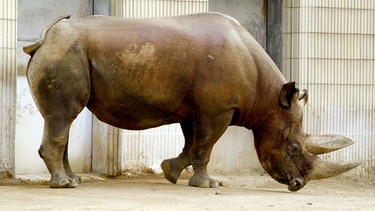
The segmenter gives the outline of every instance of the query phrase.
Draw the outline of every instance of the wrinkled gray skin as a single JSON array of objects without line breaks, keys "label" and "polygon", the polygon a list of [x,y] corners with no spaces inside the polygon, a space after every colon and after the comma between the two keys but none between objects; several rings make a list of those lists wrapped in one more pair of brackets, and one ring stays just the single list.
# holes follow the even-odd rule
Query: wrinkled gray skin
[{"label": "wrinkled gray skin", "polygon": [[24,51],[31,55],[27,70],[27,76],[32,95],[45,121],[43,137],[39,152],[51,174],[50,187],[75,187],[80,179],[72,171],[69,165],[67,152],[69,129],[73,121],[85,106],[102,121],[117,127],[136,130],[150,128],[166,124],[180,123],[185,139],[185,145],[180,155],[176,158],[166,160],[161,164],[165,177],[175,184],[185,166],[192,165],[195,173],[189,180],[189,185],[201,187],[218,187],[218,182],[207,175],[207,166],[213,146],[230,124],[241,126],[254,130],[255,145],[261,164],[274,179],[289,186],[289,190],[295,191],[303,187],[309,179],[318,179],[333,176],[321,174],[321,161],[313,154],[308,151],[302,125],[302,107],[298,101],[302,99],[306,103],[306,94],[301,96],[294,83],[288,83],[262,48],[246,30],[234,19],[218,13],[207,13],[167,18],[140,20],[93,16],[81,19],[57,21],[44,31],[40,40],[33,45],[24,47]]}]

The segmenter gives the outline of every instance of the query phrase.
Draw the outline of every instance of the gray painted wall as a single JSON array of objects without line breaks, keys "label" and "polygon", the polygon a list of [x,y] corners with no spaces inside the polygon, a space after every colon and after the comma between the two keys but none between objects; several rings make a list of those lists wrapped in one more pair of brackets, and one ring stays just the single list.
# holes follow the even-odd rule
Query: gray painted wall
[{"label": "gray painted wall", "polygon": [[93,14],[96,15],[110,15],[110,4],[109,0],[94,0],[93,3]]},{"label": "gray painted wall", "polygon": [[35,41],[40,35],[41,31],[58,17],[61,16],[70,14],[74,18],[86,16],[90,15],[92,10],[91,1],[89,0],[66,0],[62,1],[52,0],[40,0],[36,1],[24,0],[18,0],[18,49],[17,51],[18,75],[25,75],[25,69],[28,59],[28,55],[24,54],[22,50],[22,46],[27,45],[31,41]]},{"label": "gray painted wall", "polygon": [[265,49],[266,47],[266,5],[264,4],[264,0],[210,0],[209,5],[209,10],[212,11],[221,12],[231,16],[238,20],[253,36]]},{"label": "gray painted wall", "polygon": [[269,55],[281,71],[282,69],[282,51],[283,47],[282,36],[282,0],[270,0],[268,1],[267,2],[267,17],[266,44],[266,50]]},{"label": "gray painted wall", "polygon": [[237,19],[253,36],[263,47],[281,71],[282,63],[282,0],[210,0],[209,5],[209,10],[225,13]]}]

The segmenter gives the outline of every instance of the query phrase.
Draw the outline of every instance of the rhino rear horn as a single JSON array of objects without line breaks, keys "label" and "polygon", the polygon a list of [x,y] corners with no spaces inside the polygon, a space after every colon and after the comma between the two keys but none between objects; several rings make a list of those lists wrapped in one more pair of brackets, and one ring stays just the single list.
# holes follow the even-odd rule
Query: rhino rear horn
[{"label": "rhino rear horn", "polygon": [[351,138],[344,136],[340,135],[328,134],[307,134],[305,137],[305,141],[307,149],[309,152],[316,155],[323,154],[338,150],[349,146],[355,143]]}]

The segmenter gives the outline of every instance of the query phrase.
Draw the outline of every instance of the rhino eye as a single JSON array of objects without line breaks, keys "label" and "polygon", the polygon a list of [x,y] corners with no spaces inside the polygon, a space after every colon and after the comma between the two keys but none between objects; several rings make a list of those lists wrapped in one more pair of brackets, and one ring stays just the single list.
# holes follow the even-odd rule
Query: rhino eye
[{"label": "rhino eye", "polygon": [[289,145],[288,146],[287,152],[289,156],[295,156],[298,152],[298,145],[294,143]]}]

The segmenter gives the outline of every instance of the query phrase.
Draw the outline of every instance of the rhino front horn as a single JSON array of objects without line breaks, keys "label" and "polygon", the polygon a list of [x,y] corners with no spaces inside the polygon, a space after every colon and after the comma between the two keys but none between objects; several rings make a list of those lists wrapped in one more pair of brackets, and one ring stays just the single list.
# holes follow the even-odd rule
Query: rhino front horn
[{"label": "rhino front horn", "polygon": [[310,180],[315,180],[324,179],[332,177],[337,176],[353,169],[360,165],[360,162],[345,164],[341,164],[324,161],[318,158],[315,162],[315,164],[313,170],[309,173],[308,178]]},{"label": "rhino front horn", "polygon": [[305,141],[307,149],[309,152],[316,155],[323,154],[338,150],[349,146],[355,143],[352,139],[345,136],[340,135],[326,134],[307,134],[305,137]]}]

